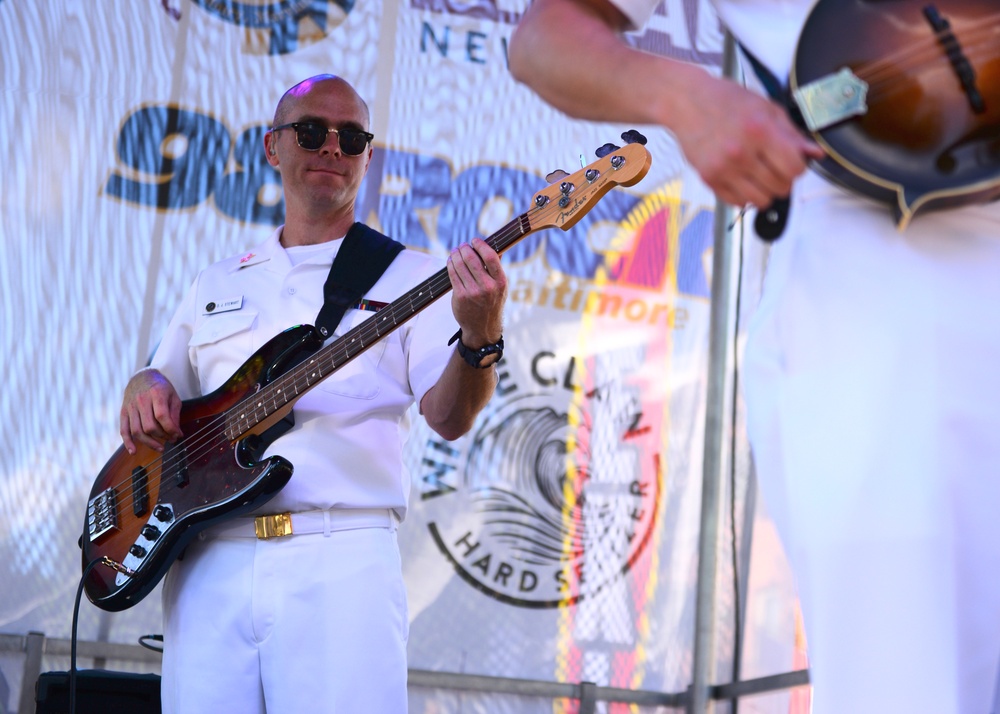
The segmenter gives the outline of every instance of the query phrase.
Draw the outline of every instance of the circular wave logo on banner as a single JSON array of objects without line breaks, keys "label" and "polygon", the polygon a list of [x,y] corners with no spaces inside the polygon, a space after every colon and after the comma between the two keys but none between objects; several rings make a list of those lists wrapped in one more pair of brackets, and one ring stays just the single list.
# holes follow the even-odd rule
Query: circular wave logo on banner
[{"label": "circular wave logo on banner", "polygon": [[479,423],[470,438],[458,443],[429,442],[423,464],[440,474],[437,493],[424,493],[428,530],[439,548],[463,579],[493,598],[521,607],[546,608],[571,606],[624,576],[643,552],[654,529],[661,498],[660,456],[656,447],[658,430],[643,423],[638,403],[623,392],[616,395],[587,395],[590,405],[558,404],[562,399],[554,394],[526,395],[506,400]]},{"label": "circular wave logo on banner", "polygon": [[354,7],[355,0],[192,0],[197,5],[210,14],[232,24],[246,28],[252,36],[247,44],[251,51],[258,50],[261,54],[278,55],[287,54],[323,39],[346,19]]}]

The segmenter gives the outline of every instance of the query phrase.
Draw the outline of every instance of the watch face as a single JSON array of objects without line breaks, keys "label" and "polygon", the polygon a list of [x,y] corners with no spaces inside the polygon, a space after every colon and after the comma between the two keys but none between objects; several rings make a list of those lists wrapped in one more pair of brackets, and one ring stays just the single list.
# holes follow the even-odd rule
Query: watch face
[{"label": "watch face", "polygon": [[502,335],[500,339],[497,343],[484,346],[476,350],[470,349],[459,339],[457,349],[460,356],[472,367],[481,369],[491,366],[502,358],[504,345]]},{"label": "watch face", "polygon": [[492,352],[485,355],[479,360],[478,367],[482,368],[490,366],[494,364],[500,360],[503,354],[499,352]]}]

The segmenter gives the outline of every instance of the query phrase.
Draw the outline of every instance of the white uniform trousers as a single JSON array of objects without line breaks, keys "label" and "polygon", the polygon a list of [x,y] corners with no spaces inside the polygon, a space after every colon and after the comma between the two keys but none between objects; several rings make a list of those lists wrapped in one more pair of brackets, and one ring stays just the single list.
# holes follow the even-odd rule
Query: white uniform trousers
[{"label": "white uniform trousers", "polygon": [[183,559],[173,565],[163,585],[164,637],[162,696],[164,714],[217,714],[224,711],[245,714],[299,714],[309,712],[336,714],[400,714],[406,712],[408,614],[393,515],[384,510],[383,526],[338,530],[337,510],[328,512],[326,533],[298,534],[262,540],[253,537],[253,519],[242,519],[242,524],[218,527],[188,547]]},{"label": "white uniform trousers", "polygon": [[988,714],[992,711],[1000,648],[1000,212],[996,204],[949,214],[919,215],[904,232],[874,228],[889,221],[883,207],[862,203],[810,176],[797,187],[787,235],[773,248],[764,299],[754,319],[746,353],[748,424],[764,500],[783,537],[800,592],[814,689],[813,714]]}]

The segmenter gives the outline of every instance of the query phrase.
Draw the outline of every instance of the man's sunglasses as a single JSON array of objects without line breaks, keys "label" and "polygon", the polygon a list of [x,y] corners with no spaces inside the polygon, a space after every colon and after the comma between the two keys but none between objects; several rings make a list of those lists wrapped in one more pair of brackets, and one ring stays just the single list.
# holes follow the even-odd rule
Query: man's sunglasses
[{"label": "man's sunglasses", "polygon": [[309,151],[318,151],[325,143],[328,135],[332,133],[337,135],[340,148],[345,155],[356,156],[362,154],[375,135],[365,131],[347,128],[342,129],[328,128],[320,124],[311,122],[295,122],[272,127],[271,131],[275,132],[287,128],[292,128],[296,133],[297,142],[300,147]]}]

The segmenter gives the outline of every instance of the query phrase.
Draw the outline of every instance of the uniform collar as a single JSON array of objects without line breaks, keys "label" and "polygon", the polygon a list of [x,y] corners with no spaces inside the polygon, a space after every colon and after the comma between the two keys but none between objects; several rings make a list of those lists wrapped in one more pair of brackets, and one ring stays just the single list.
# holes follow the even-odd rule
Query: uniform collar
[{"label": "uniform collar", "polygon": [[283,226],[279,226],[272,233],[266,241],[232,258],[229,272],[233,273],[246,268],[268,262],[281,261],[288,263],[288,259],[280,245],[280,237]]},{"label": "uniform collar", "polygon": [[[279,242],[284,225],[276,228],[264,242],[233,258],[228,272],[233,273],[249,267],[265,263],[270,263],[269,269],[286,272],[292,269],[292,264],[285,249]],[[342,241],[343,237],[337,240]]]}]

